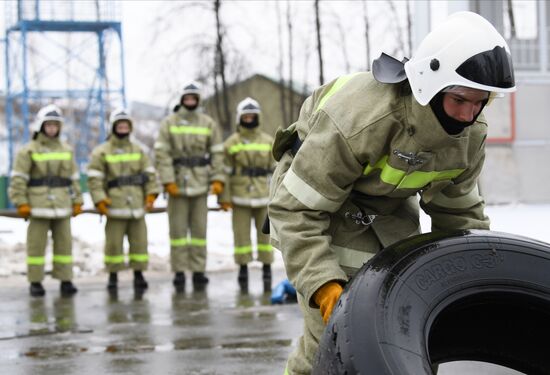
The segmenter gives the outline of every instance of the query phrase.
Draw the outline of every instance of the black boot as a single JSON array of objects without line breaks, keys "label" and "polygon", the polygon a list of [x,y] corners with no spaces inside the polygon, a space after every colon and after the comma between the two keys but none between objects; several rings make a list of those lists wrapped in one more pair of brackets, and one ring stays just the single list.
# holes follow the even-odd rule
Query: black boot
[{"label": "black boot", "polygon": [[242,293],[247,294],[248,292],[248,269],[247,264],[242,264],[244,265],[240,265],[240,267],[238,275],[238,282],[241,292]]},{"label": "black boot", "polygon": [[60,288],[61,295],[64,297],[69,297],[77,293],[78,289],[75,287],[71,281],[61,281]]},{"label": "black boot", "polygon": [[30,287],[30,295],[33,297],[40,297],[45,295],[45,290],[42,285],[41,282],[31,282]]},{"label": "black boot", "polygon": [[173,284],[175,288],[178,293],[182,293],[185,289],[185,283],[186,281],[184,272],[176,272],[173,280]]},{"label": "black boot", "polygon": [[194,285],[197,286],[203,286],[207,284],[208,284],[209,280],[205,275],[204,272],[193,272],[192,280]]},{"label": "black boot", "polygon": [[266,291],[266,292],[271,290],[272,279],[272,275],[271,268],[270,264],[263,264],[262,271],[262,278],[264,286],[264,291]]},{"label": "black boot", "polygon": [[109,292],[116,292],[118,287],[118,280],[117,273],[115,272],[111,272],[110,274],[109,272],[109,277],[108,281],[107,288]]},{"label": "black boot", "polygon": [[247,264],[242,264],[244,265],[240,265],[240,267],[238,275],[238,282],[239,284],[243,284],[248,283],[248,269]]},{"label": "black boot", "polygon": [[144,291],[148,288],[148,284],[145,279],[142,273],[142,271],[134,271],[134,287],[135,291],[139,291],[143,292]]}]

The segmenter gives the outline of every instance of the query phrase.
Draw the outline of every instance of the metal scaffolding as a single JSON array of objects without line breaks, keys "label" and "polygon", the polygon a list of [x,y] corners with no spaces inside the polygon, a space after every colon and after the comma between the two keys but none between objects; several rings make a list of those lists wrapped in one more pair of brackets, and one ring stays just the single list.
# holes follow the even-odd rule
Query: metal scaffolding
[{"label": "metal scaffolding", "polygon": [[53,102],[63,109],[66,120],[62,134],[74,148],[76,160],[82,170],[93,147],[106,138],[106,116],[113,107],[126,106],[123,44],[118,2],[110,0],[57,1],[53,0],[11,0],[6,2],[5,58],[6,104],[6,122],[8,130],[9,165],[11,170],[14,156],[21,144],[30,141],[29,126],[40,106]]}]

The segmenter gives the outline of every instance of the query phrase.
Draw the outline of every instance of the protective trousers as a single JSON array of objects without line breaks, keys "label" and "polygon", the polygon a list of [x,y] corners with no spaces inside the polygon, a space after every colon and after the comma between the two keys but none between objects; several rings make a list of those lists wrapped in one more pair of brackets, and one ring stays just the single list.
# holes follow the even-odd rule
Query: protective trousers
[{"label": "protective trousers", "polygon": [[72,252],[72,238],[71,233],[70,218],[44,219],[46,218],[30,218],[27,233],[27,265],[28,271],[27,275],[29,282],[41,282],[44,278],[45,252],[47,243],[48,233],[51,230],[53,242],[53,264],[52,277],[60,280],[67,281],[72,280],[73,274],[72,267],[73,263]]},{"label": "protective trousers", "polygon": [[108,218],[105,227],[105,267],[108,272],[117,272],[126,268],[126,263],[123,250],[123,244],[124,236],[127,236],[129,247],[129,267],[134,270],[142,271],[147,269],[149,260],[148,249],[147,229],[144,217],[137,219],[124,219]]},{"label": "protective trousers", "polygon": [[169,197],[168,202],[168,209],[169,227],[171,250],[171,264],[173,272],[182,272],[188,270],[195,272],[204,272],[206,268],[206,244],[207,215],[208,211],[207,204],[207,194],[194,197]]},{"label": "protective trousers", "polygon": [[[319,308],[311,308],[307,300],[306,302],[298,292],[298,302],[304,318],[304,325],[303,334],[300,338],[296,349],[290,354],[285,372],[285,375],[310,374],[312,370],[312,367],[322,334],[325,328],[320,312]],[[364,239],[365,249],[372,253],[378,252],[383,247],[372,230],[368,230]],[[340,266],[348,277],[353,277],[359,270],[362,265],[362,261],[351,267]]]},{"label": "protective trousers", "polygon": [[236,205],[233,207],[232,222],[234,237],[234,257],[236,264],[243,265],[253,261],[251,238],[251,220],[253,219],[256,230],[257,240],[257,260],[265,264],[271,264],[273,261],[273,252],[270,243],[269,235],[262,233],[262,227],[267,214],[267,207],[261,207],[255,208]]}]

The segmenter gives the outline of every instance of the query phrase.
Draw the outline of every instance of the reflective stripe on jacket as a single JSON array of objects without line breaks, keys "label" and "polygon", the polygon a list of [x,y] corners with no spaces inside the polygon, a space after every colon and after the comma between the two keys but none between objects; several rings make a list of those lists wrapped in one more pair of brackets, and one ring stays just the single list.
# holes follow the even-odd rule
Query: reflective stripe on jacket
[{"label": "reflective stripe on jacket", "polygon": [[271,151],[273,140],[271,136],[257,128],[251,129],[247,129],[239,126],[238,131],[229,137],[224,143],[224,158],[226,177],[226,186],[222,195],[219,201],[226,202],[231,202],[237,205],[252,207],[263,207],[267,206],[269,195],[269,188],[268,184],[269,178],[274,168],[275,164]]},{"label": "reflective stripe on jacket", "polygon": [[[194,111],[188,111],[182,106],[179,111],[167,117],[162,121],[158,137],[155,143],[155,164],[162,184],[174,182],[178,185],[180,191],[183,196],[195,196],[205,194],[209,191],[209,182],[216,180],[224,182],[223,167],[223,148],[221,132],[217,124],[207,115]],[[210,163],[187,163],[178,161],[206,159],[210,159]]]},{"label": "reflective stripe on jacket", "polygon": [[[112,203],[109,207],[109,217],[118,218],[139,218],[145,215],[144,205],[145,201],[145,196],[149,194],[158,194],[159,192],[155,171],[146,153],[136,144],[127,139],[120,139],[111,134],[108,141],[98,146],[93,150],[88,167],[88,185],[95,205],[106,198],[111,198]],[[112,183],[118,179],[141,181],[141,185],[137,183],[120,184]],[[133,178],[144,174],[143,179]]]},{"label": "reflective stripe on jacket", "polygon": [[[8,192],[10,200],[17,206],[28,203],[31,207],[31,216],[38,218],[60,218],[69,217],[72,213],[72,204],[82,203],[80,184],[80,175],[74,159],[71,147],[57,138],[50,138],[39,132],[35,139],[23,147],[17,154],[11,176],[10,184]],[[62,184],[40,184],[35,181],[52,181],[55,180],[71,181],[70,185]]]}]

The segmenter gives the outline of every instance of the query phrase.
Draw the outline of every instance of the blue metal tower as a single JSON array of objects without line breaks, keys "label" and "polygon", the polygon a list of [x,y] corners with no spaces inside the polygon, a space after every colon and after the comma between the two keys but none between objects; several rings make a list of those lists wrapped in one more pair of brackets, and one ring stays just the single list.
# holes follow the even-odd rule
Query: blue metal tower
[{"label": "blue metal tower", "polygon": [[74,148],[77,162],[82,170],[92,148],[106,137],[106,117],[110,109],[117,106],[126,106],[124,60],[121,26],[119,19],[119,2],[110,0],[90,0],[68,1],[44,0],[8,0],[6,4],[5,56],[6,88],[6,122],[8,129],[9,164],[11,169],[15,153],[21,144],[30,140],[29,125],[41,106],[54,102],[63,109],[66,121],[62,134]]}]

